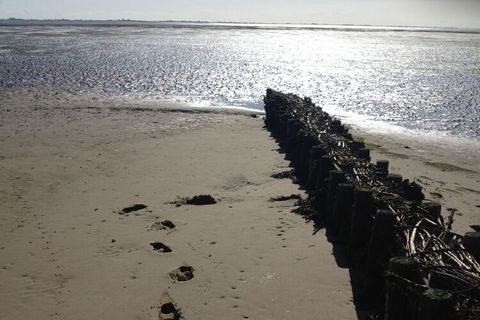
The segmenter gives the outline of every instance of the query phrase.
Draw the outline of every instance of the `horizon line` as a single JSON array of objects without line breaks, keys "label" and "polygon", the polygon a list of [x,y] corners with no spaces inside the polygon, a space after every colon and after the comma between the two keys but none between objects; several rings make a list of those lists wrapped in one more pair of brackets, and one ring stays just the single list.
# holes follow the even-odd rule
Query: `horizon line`
[{"label": "horizon line", "polygon": [[317,27],[328,26],[334,27],[336,26],[365,27],[388,28],[414,28],[423,29],[427,28],[438,29],[452,29],[475,30],[480,30],[480,26],[478,27],[443,26],[432,26],[410,25],[391,25],[369,24],[342,23],[336,24],[312,22],[263,22],[241,21],[225,21],[217,20],[219,21],[199,20],[153,20],[131,19],[124,18],[118,19],[87,19],[79,18],[75,19],[69,18],[22,18],[10,17],[8,18],[0,18],[0,22],[13,22],[17,21],[34,22],[100,22],[98,23],[107,22],[145,23],[192,23],[209,24],[207,23],[216,24],[214,23],[223,24],[235,24],[258,25],[289,25],[312,26],[319,26]]}]

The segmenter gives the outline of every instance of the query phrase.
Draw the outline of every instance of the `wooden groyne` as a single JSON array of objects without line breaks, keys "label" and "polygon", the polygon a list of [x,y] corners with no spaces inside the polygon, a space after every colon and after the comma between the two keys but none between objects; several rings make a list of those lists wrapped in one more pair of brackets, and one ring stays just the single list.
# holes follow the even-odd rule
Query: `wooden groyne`
[{"label": "wooden groyne", "polygon": [[334,244],[342,246],[352,278],[352,286],[357,309],[371,310],[371,316],[387,320],[414,319],[480,319],[480,232],[470,232],[462,236],[451,231],[455,211],[450,211],[446,218],[442,217],[440,204],[426,200],[420,186],[388,171],[389,162],[384,160],[371,163],[370,152],[362,142],[355,141],[349,131],[339,120],[332,117],[309,99],[268,89],[265,98],[266,126],[277,140],[291,162],[298,180],[308,190],[309,218],[327,227],[327,234]]}]

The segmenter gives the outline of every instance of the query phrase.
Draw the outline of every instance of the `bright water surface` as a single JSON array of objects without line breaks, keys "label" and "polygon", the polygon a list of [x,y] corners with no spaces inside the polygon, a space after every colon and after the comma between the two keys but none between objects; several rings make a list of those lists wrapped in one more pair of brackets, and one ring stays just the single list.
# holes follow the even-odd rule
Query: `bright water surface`
[{"label": "bright water surface", "polygon": [[45,88],[72,92],[77,94],[103,92],[143,97],[164,98],[210,106],[237,106],[262,109],[261,99],[267,87],[312,97],[317,104],[334,113],[352,112],[372,119],[406,128],[441,132],[451,135],[480,139],[480,33],[401,30],[383,30],[364,28],[312,28],[276,26],[257,26],[157,24],[145,26],[42,26],[0,27],[0,90],[21,87]]}]

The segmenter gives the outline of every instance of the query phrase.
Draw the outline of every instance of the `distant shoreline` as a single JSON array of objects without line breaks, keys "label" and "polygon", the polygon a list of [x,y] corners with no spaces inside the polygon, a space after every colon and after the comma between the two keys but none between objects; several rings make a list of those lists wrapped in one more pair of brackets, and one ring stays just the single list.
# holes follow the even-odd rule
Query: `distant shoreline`
[{"label": "distant shoreline", "polygon": [[437,27],[407,26],[384,26],[343,24],[339,25],[319,24],[273,23],[233,22],[184,21],[171,21],[173,20],[159,21],[127,20],[81,20],[59,19],[21,19],[11,18],[9,19],[0,19],[0,27],[11,26],[61,26],[84,27],[127,27],[182,28],[194,28],[230,29],[247,29],[300,30],[314,30],[327,31],[331,30],[338,31],[349,31],[386,32],[423,32],[480,34],[480,28]]}]

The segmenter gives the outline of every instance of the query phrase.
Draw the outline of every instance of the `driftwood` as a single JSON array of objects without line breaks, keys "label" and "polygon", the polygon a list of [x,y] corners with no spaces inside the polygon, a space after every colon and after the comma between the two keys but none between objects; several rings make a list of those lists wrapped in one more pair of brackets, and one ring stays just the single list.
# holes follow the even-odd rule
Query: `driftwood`
[{"label": "driftwood", "polygon": [[[374,270],[365,273],[367,281],[363,286],[367,294],[372,290],[392,295],[398,299],[399,291],[404,293],[404,299],[413,302],[405,307],[410,309],[407,318],[417,319],[428,312],[428,308],[439,305],[438,299],[448,298],[448,303],[439,303],[444,308],[451,307],[450,311],[444,311],[441,319],[480,319],[480,266],[476,259],[480,258],[480,235],[474,233],[464,237],[451,231],[455,211],[451,211],[445,222],[441,214],[441,208],[439,204],[426,200],[420,186],[388,171],[388,161],[379,161],[375,164],[370,162],[370,150],[361,142],[355,140],[342,123],[325,112],[308,98],[301,98],[292,94],[285,94],[268,89],[265,98],[266,125],[291,161],[299,182],[308,190],[311,200],[303,203],[313,204],[315,210],[300,210],[308,213],[311,219],[321,220],[332,231],[338,242],[346,243],[350,268]],[[405,279],[400,272],[387,272],[389,260],[396,257],[407,257],[418,265],[414,279]],[[387,312],[379,317],[390,319],[397,319],[387,305]],[[385,294],[376,300],[385,303]]]}]

